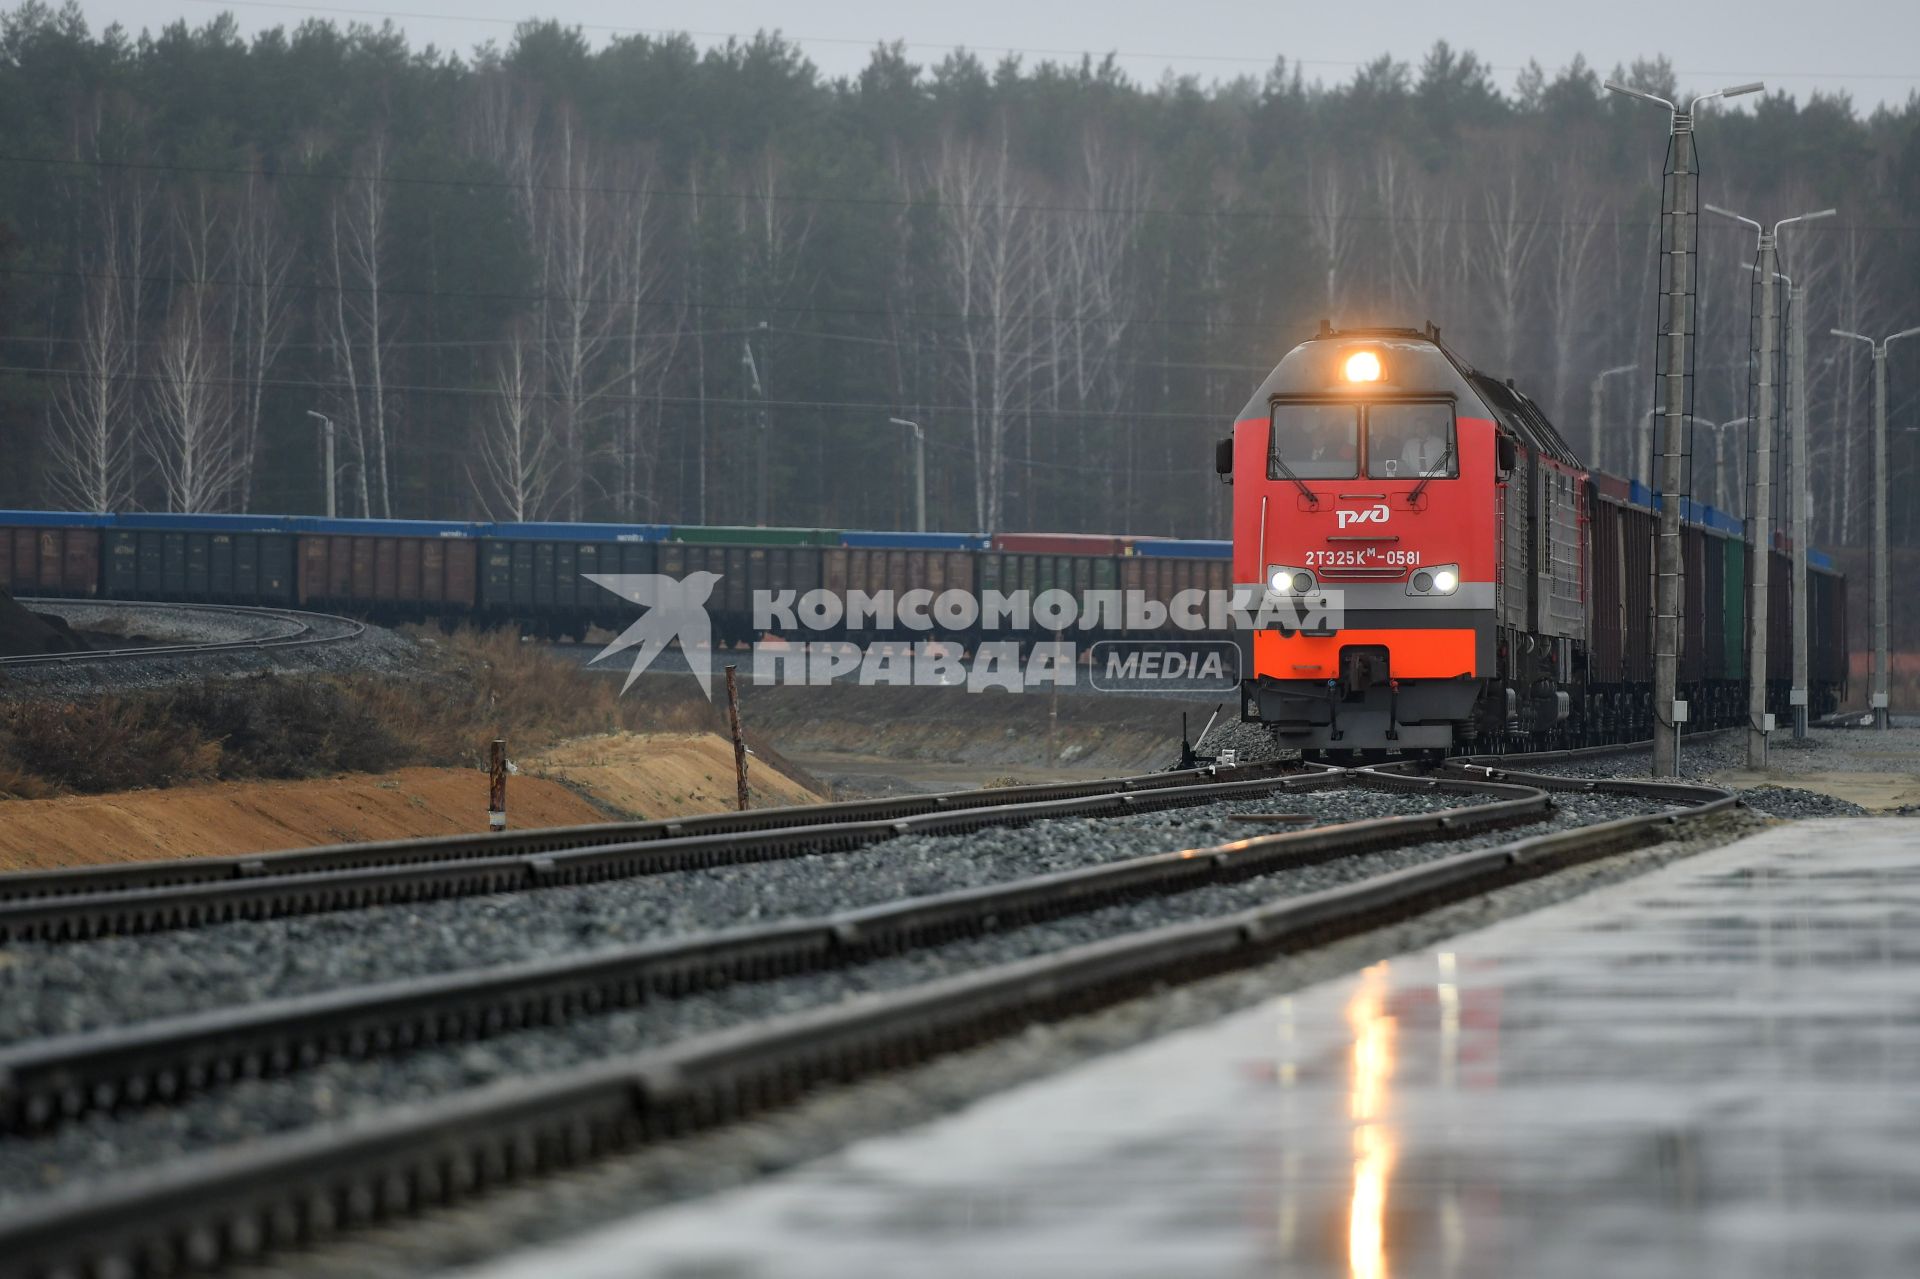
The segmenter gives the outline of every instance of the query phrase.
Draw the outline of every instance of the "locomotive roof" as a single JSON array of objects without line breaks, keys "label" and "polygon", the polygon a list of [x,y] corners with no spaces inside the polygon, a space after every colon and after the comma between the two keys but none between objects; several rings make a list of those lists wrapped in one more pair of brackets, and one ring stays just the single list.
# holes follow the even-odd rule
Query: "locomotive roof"
[{"label": "locomotive roof", "polygon": [[1314,338],[1293,348],[1271,372],[1239,415],[1241,419],[1265,417],[1273,397],[1324,392],[1330,380],[1324,374],[1326,344],[1365,340],[1401,354],[1396,358],[1415,361],[1429,390],[1480,401],[1505,431],[1535,452],[1576,468],[1582,463],[1536,402],[1511,383],[1475,369],[1441,341],[1439,328],[1365,327],[1336,330],[1323,321]]}]

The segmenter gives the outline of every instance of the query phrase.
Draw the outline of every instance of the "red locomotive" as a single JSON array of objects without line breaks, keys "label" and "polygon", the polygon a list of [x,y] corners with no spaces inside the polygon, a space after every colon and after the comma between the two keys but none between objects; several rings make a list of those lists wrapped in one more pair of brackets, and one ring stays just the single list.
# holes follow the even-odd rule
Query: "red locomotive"
[{"label": "red locomotive", "polygon": [[[1315,338],[1288,352],[1241,412],[1216,464],[1233,484],[1233,579],[1241,596],[1305,604],[1292,624],[1264,625],[1242,637],[1242,718],[1270,725],[1279,743],[1317,755],[1436,752],[1633,739],[1650,729],[1648,647],[1638,632],[1650,628],[1652,504],[1642,488],[1591,476],[1535,403],[1511,384],[1474,370],[1441,344],[1437,328],[1333,330],[1323,324]],[[1721,660],[1727,644],[1700,645],[1698,635],[1739,632],[1739,595],[1730,592],[1724,608],[1691,624],[1705,657],[1690,674],[1701,726],[1736,711],[1743,672]],[[1844,688],[1843,616],[1836,577],[1815,587],[1820,658],[1815,701],[1831,706]],[[1726,517],[1688,503],[1688,536],[1738,571],[1743,544],[1715,533]],[[1595,526],[1610,531],[1598,559],[1587,541]],[[1607,599],[1589,600],[1596,572]]]}]

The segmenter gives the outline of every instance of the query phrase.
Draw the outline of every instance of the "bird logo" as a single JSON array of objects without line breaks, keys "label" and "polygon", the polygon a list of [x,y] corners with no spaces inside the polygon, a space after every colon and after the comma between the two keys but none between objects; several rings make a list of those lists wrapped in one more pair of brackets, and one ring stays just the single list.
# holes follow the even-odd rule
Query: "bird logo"
[{"label": "bird logo", "polygon": [[722,575],[698,570],[680,579],[658,574],[585,574],[588,580],[647,611],[590,661],[591,665],[638,645],[622,694],[626,693],[666,647],[677,640],[687,665],[706,695],[711,697],[711,621],[706,605]]}]

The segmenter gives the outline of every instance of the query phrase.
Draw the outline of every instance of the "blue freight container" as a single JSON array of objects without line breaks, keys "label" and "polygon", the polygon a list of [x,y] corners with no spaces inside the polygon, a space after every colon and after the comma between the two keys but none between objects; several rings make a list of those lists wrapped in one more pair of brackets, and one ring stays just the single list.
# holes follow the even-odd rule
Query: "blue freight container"
[{"label": "blue freight container", "polygon": [[447,521],[355,519],[298,516],[288,518],[287,524],[293,531],[304,534],[368,537],[447,538],[463,539],[484,537],[489,526],[483,523]]},{"label": "blue freight container", "polygon": [[112,526],[123,529],[174,532],[271,533],[283,534],[292,531],[292,518],[283,516],[247,514],[132,512],[112,516]]},{"label": "blue freight container", "polygon": [[23,510],[0,510],[0,527],[104,528],[110,526],[115,518],[111,515],[92,513]]},{"label": "blue freight container", "polygon": [[486,526],[485,535],[506,540],[645,543],[664,541],[672,526],[659,524],[568,523],[564,522],[526,522],[522,523],[498,523]]},{"label": "blue freight container", "polygon": [[986,549],[991,539],[985,534],[861,530],[857,531],[843,531],[840,535],[840,544],[847,547],[952,550],[973,550]]}]

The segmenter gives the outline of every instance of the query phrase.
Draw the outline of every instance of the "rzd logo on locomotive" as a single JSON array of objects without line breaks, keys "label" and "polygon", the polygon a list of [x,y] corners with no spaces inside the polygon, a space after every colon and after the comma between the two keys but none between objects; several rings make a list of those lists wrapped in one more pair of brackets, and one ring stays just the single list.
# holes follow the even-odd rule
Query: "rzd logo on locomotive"
[{"label": "rzd logo on locomotive", "polygon": [[1388,522],[1390,510],[1383,502],[1361,510],[1337,510],[1336,515],[1339,529],[1343,529],[1355,524],[1375,523],[1384,524]]}]

